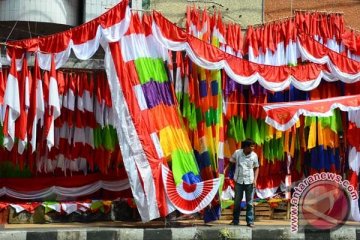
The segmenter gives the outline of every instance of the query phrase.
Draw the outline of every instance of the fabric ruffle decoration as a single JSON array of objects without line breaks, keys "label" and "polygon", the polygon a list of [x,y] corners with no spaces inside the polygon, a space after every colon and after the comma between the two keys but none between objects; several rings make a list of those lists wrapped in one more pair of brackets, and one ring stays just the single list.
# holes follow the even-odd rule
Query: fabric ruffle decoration
[{"label": "fabric ruffle decoration", "polygon": [[204,208],[209,205],[212,200],[217,193],[220,183],[220,179],[216,178],[196,183],[189,184],[185,182],[175,185],[172,175],[168,168],[162,165],[162,176],[166,193],[167,193],[167,196],[174,206],[181,212],[185,214],[190,214],[198,212]]}]

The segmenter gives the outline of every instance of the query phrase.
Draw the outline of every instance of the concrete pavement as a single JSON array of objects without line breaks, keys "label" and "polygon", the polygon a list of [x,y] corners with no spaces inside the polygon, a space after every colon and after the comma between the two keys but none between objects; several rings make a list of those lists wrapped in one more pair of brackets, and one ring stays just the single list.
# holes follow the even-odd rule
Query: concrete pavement
[{"label": "concrete pavement", "polygon": [[179,240],[192,239],[196,240],[229,239],[257,239],[261,240],[272,239],[341,239],[343,240],[360,239],[360,226],[358,223],[350,222],[335,231],[306,230],[305,232],[295,234],[290,232],[289,221],[278,221],[272,220],[257,222],[255,228],[250,228],[244,225],[236,226],[230,226],[225,224],[228,223],[219,221],[209,224],[205,224],[199,220],[171,222],[155,221],[149,223],[133,222],[111,222],[91,223],[87,224],[81,223],[55,224],[12,224],[2,225],[0,229],[0,240],[102,240],[134,240],[138,239],[149,240]]}]

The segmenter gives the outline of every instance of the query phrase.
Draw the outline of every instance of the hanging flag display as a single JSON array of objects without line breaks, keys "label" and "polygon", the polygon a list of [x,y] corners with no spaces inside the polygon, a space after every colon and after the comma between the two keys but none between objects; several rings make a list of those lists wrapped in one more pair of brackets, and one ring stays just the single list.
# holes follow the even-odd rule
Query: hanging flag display
[{"label": "hanging flag display", "polygon": [[[307,174],[323,171],[345,174],[344,165],[349,164],[351,171],[348,176],[354,185],[357,171],[354,161],[344,162],[345,151],[340,142],[345,137],[352,147],[348,158],[356,156],[358,143],[354,112],[360,109],[358,88],[348,86],[357,86],[359,63],[356,59],[358,48],[352,39],[357,38],[344,30],[342,16],[305,15],[299,14],[293,19],[256,28],[249,26],[246,37],[242,38],[240,25],[222,23],[221,13],[188,8],[185,32],[158,13],[140,15],[130,11],[127,1],[123,1],[103,15],[88,23],[56,35],[11,42],[7,52],[9,68],[2,67],[0,78],[0,110],[1,115],[0,154],[0,167],[20,167],[13,174],[39,175],[30,186],[16,186],[7,175],[1,179],[0,194],[21,199],[34,199],[55,194],[76,197],[94,193],[100,189],[116,192],[125,192],[130,189],[138,210],[143,221],[164,217],[176,209],[185,214],[203,211],[206,222],[218,218],[221,207],[221,196],[231,197],[232,180],[230,171],[225,173],[225,168],[233,152],[240,147],[243,140],[249,137],[255,141],[260,164],[256,193],[257,198],[271,198],[284,187],[290,187]],[[71,70],[63,68],[71,53],[82,61],[92,57],[101,45],[104,50],[104,70]],[[68,178],[80,175],[94,176],[68,186]],[[35,180],[50,174],[63,177],[43,182],[37,186]],[[59,209],[59,204],[53,205],[49,203],[48,208]],[[355,220],[359,210],[354,207],[353,215]],[[351,112],[348,117],[340,111]],[[116,176],[109,179],[103,176]]]}]

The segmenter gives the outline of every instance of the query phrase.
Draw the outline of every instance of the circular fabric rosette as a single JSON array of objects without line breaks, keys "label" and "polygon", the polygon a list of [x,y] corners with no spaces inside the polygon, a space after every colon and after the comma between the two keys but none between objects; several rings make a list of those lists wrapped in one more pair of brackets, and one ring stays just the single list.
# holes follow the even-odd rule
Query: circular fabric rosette
[{"label": "circular fabric rosette", "polygon": [[176,209],[185,214],[191,214],[199,211],[203,209],[210,204],[213,199],[217,193],[220,185],[220,179],[216,178],[196,183],[190,184],[183,181],[177,186],[174,181],[173,175],[169,168],[163,165],[162,166],[162,175],[163,181],[167,195],[169,199]]}]

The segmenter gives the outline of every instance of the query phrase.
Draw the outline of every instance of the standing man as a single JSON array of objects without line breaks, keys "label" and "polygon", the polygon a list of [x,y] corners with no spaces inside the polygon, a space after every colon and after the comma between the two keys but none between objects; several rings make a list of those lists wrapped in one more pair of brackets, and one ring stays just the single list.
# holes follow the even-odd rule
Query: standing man
[{"label": "standing man", "polygon": [[233,221],[229,224],[234,225],[239,225],[240,208],[240,204],[243,197],[243,193],[245,192],[246,198],[246,218],[247,226],[252,227],[254,226],[253,204],[254,190],[255,188],[259,170],[259,164],[257,155],[254,151],[255,143],[250,139],[246,139],[242,144],[242,149],[236,150],[230,159],[230,165],[236,164],[235,167],[234,179],[235,183],[235,195],[233,217]]}]

